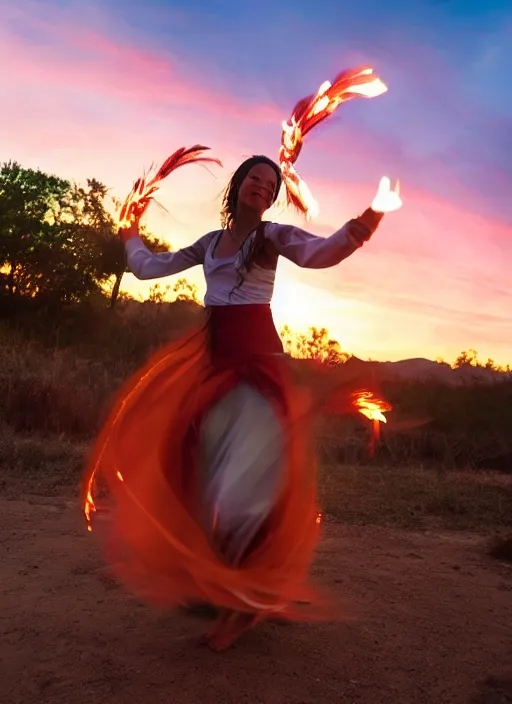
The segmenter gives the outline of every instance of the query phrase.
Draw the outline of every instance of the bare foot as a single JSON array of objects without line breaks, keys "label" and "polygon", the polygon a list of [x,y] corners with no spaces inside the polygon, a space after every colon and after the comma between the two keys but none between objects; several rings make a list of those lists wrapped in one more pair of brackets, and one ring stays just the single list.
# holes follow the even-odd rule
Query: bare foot
[{"label": "bare foot", "polygon": [[224,609],[219,612],[217,620],[214,623],[210,630],[201,637],[201,644],[210,645],[210,642],[218,637],[219,632],[223,629],[225,623],[229,620],[230,614],[235,613]]},{"label": "bare foot", "polygon": [[245,633],[250,630],[262,619],[262,615],[257,613],[245,613],[231,612],[219,620],[213,630],[213,632],[208,639],[208,646],[217,653],[227,649],[233,644]]}]

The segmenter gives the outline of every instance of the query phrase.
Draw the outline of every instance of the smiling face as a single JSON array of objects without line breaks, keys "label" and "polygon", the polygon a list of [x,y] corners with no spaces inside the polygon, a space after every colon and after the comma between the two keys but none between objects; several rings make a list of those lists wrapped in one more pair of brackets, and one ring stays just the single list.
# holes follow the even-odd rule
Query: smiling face
[{"label": "smiling face", "polygon": [[261,220],[263,215],[275,201],[279,192],[282,182],[281,168],[274,161],[263,155],[254,155],[241,164],[232,176],[223,196],[221,215],[222,228],[232,229],[236,219],[244,213],[250,216],[250,221]]},{"label": "smiling face", "polygon": [[246,207],[258,213],[261,218],[274,202],[277,194],[278,180],[276,172],[270,165],[263,163],[258,163],[251,168],[240,186],[238,194],[238,206]]}]

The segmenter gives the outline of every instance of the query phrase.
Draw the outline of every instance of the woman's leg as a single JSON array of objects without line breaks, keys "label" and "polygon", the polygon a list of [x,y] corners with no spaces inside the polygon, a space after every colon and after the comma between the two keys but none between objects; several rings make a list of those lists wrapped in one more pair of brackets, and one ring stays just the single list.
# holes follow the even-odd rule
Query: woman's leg
[{"label": "woman's leg", "polygon": [[[207,524],[213,540],[226,561],[233,566],[241,565],[248,556],[265,538],[265,524],[274,506],[283,482],[283,442],[281,426],[275,411],[267,400],[250,386],[244,384],[235,388],[216,404],[204,421],[201,439],[203,478],[203,499]],[[261,619],[261,614],[224,611],[206,638],[214,650],[223,650]]]},{"label": "woman's leg", "polygon": [[282,486],[283,476],[283,440],[281,424],[271,404],[258,392],[246,384],[241,384],[233,389],[217,403],[204,420],[201,435],[201,458],[204,513],[208,531],[213,535],[216,543],[221,546],[224,557],[229,564],[237,565],[245,555],[273,509]]}]

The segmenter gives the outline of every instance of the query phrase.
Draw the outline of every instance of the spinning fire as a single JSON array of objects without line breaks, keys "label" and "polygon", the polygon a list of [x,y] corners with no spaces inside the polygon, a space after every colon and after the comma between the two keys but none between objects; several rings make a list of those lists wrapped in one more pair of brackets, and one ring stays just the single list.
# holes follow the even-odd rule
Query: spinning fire
[{"label": "spinning fire", "polygon": [[[318,215],[319,207],[307,185],[297,172],[295,166],[303,146],[305,136],[315,127],[332,114],[341,104],[357,97],[374,98],[386,92],[388,88],[369,66],[341,72],[333,82],[325,81],[314,94],[304,98],[297,103],[289,119],[282,123],[281,145],[279,151],[279,164],[286,189],[287,201],[310,219]],[[176,169],[186,164],[197,163],[223,165],[219,160],[204,155],[210,148],[200,145],[189,148],[181,148],[171,154],[154,174],[147,173],[136,181],[119,212],[118,223],[120,229],[128,228],[132,223],[143,215],[164,180]],[[368,391],[363,390],[353,393],[353,406],[363,415],[372,421],[372,439],[369,453],[373,454],[380,435],[380,423],[386,423],[385,412],[391,411],[391,406]],[[386,213],[397,210],[402,206],[398,182],[392,190],[390,178],[383,176],[371,206],[360,218],[370,220],[379,219]],[[94,471],[89,478],[84,505],[84,509],[88,530],[91,530],[91,518],[96,509],[93,494],[95,476]],[[123,481],[122,475],[118,472],[118,480]],[[321,521],[321,513],[316,520]]]}]

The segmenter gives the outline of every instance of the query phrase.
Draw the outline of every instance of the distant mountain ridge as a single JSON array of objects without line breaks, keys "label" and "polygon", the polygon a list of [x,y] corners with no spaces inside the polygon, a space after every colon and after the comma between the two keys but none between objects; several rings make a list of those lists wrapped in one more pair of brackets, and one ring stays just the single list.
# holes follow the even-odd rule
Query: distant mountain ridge
[{"label": "distant mountain ridge", "polygon": [[478,384],[492,384],[512,380],[512,373],[506,372],[501,372],[488,368],[469,365],[453,368],[447,363],[434,361],[423,358],[406,359],[394,362],[382,362],[366,361],[353,357],[346,363],[350,365],[363,364],[366,369],[374,367],[376,373],[381,379],[392,380],[427,381],[449,385]]}]

